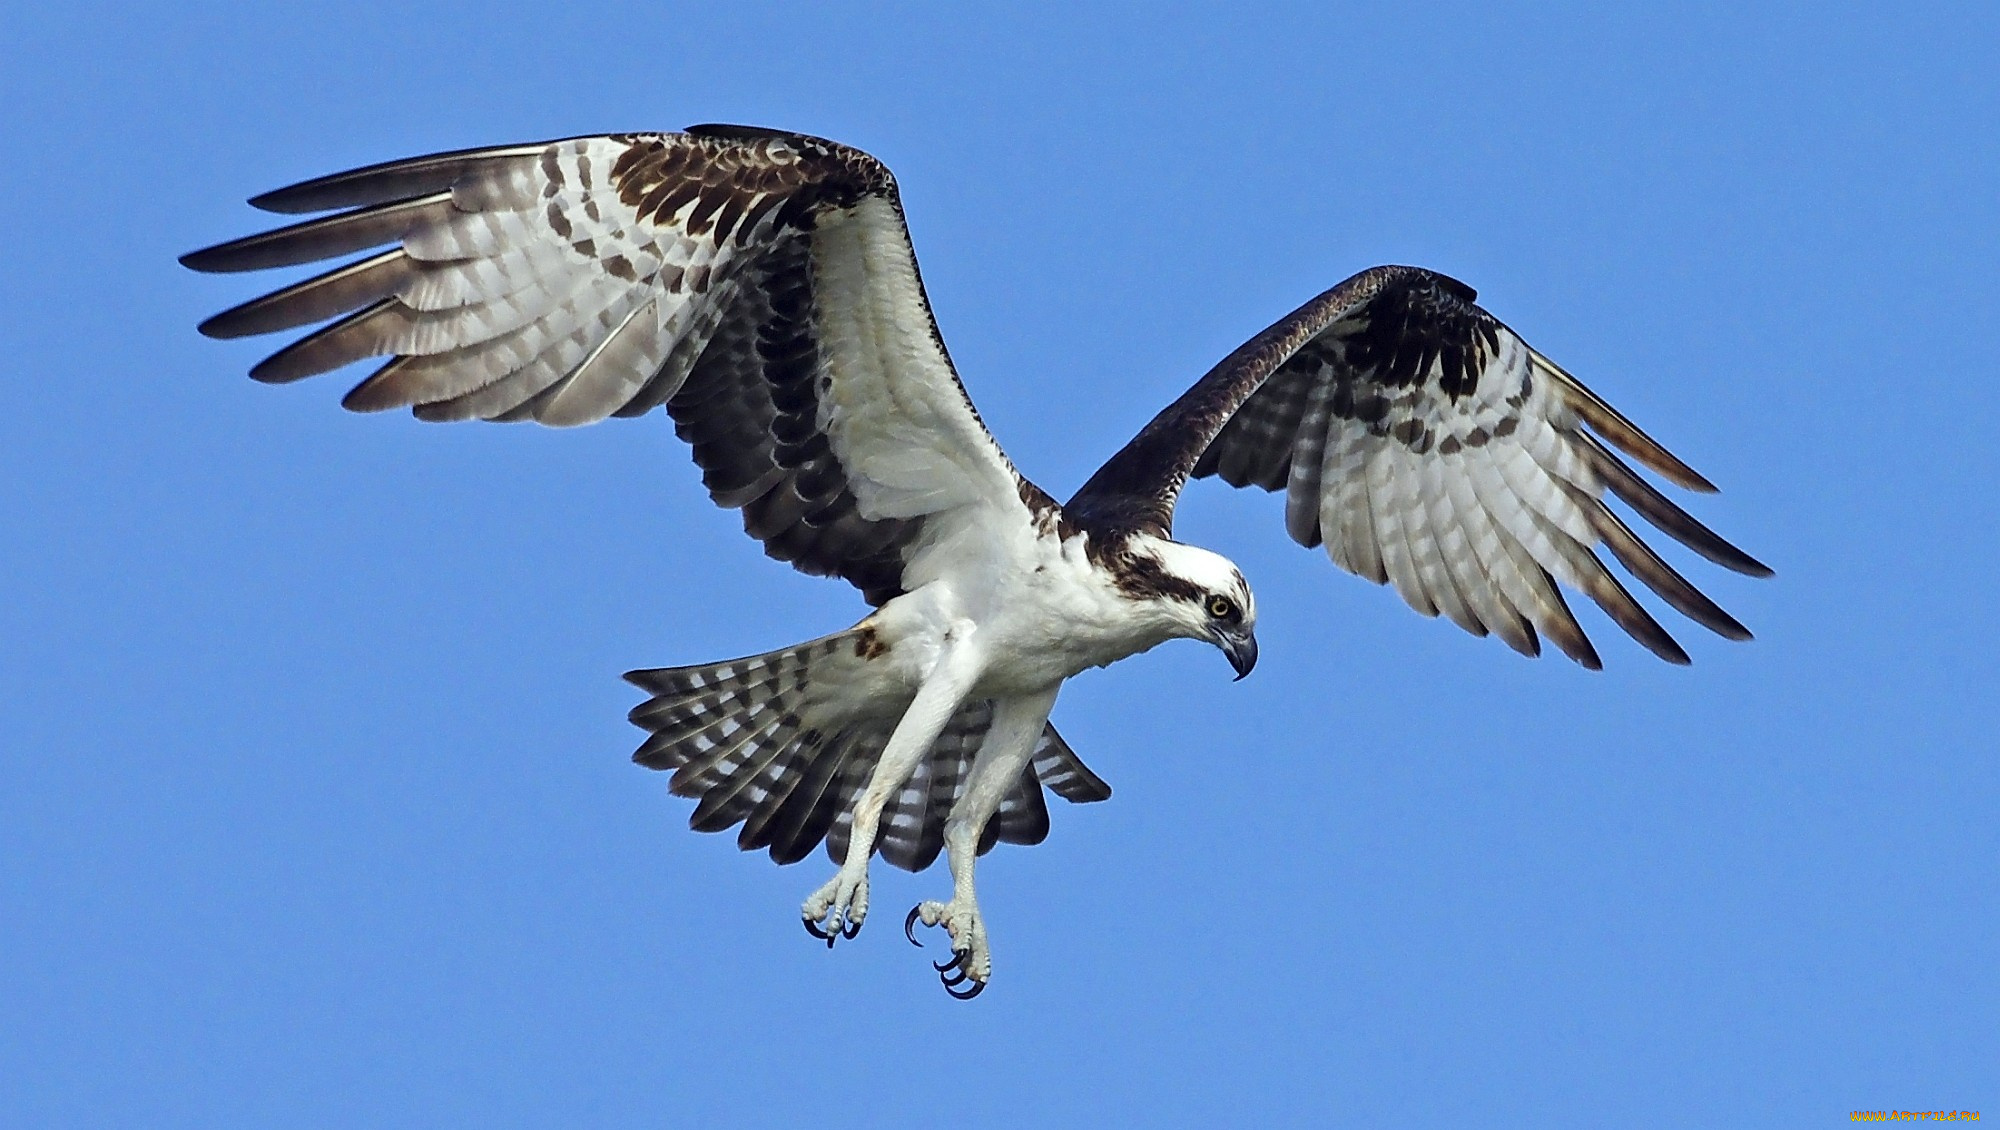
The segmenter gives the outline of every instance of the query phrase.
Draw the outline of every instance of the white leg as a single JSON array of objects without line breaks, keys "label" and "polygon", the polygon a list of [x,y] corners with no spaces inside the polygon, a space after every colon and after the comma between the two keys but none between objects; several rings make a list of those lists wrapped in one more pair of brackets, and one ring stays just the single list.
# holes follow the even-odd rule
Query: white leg
[{"label": "white leg", "polygon": [[[950,903],[923,902],[912,913],[928,926],[943,925],[949,933],[955,960],[942,969],[948,993],[965,999],[978,994],[990,977],[991,961],[986,931],[977,906],[974,877],[977,849],[985,827],[1006,795],[1018,781],[1035,748],[1054,703],[1058,687],[1045,692],[996,701],[993,722],[974,761],[966,790],[954,805],[945,826],[944,836],[954,888]],[[969,980],[973,987],[961,993],[956,986]]]},{"label": "white leg", "polygon": [[835,936],[854,937],[865,919],[868,905],[868,866],[874,850],[882,809],[910,777],[919,761],[929,752],[945,724],[957,710],[980,673],[967,648],[949,648],[928,680],[924,682],[889,738],[866,787],[856,803],[845,860],[835,876],[805,900],[801,911],[808,931],[832,944]]}]

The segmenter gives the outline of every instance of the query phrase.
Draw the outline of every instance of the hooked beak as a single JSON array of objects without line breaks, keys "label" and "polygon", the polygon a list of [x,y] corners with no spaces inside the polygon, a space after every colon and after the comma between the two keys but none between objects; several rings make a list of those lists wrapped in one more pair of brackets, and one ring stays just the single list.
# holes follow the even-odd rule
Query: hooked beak
[{"label": "hooked beak", "polygon": [[1258,646],[1254,635],[1248,631],[1218,633],[1216,642],[1236,672],[1236,682],[1248,676],[1254,667],[1258,657]]}]

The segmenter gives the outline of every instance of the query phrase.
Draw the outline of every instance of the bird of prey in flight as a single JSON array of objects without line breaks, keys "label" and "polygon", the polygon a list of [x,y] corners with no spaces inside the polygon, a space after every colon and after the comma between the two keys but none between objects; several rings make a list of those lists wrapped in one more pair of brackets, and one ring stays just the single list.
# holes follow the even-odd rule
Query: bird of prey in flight
[{"label": "bird of prey in flight", "polygon": [[1038,843],[1049,830],[1043,788],[1080,803],[1110,795],[1048,721],[1064,680],[1180,637],[1213,643],[1242,678],[1257,661],[1255,598],[1229,559],[1172,539],[1176,500],[1190,476],[1285,493],[1287,532],[1348,571],[1393,588],[1414,609],[1535,656],[1543,638],[1587,668],[1600,658],[1564,602],[1563,586],[1585,594],[1643,646],[1673,664],[1689,657],[1597,557],[1598,546],[1681,614],[1731,640],[1751,634],[1667,564],[1605,502],[1606,491],[1694,552],[1741,574],[1770,572],[1671,502],[1611,449],[1688,490],[1716,489],[1480,306],[1471,287],[1420,267],[1376,266],[1311,299],[1223,359],[1112,456],[1066,504],[1023,477],[981,422],[938,335],[891,172],[868,154],[824,139],[758,128],[706,124],[677,133],[597,136],[436,154],[327,176],[252,199],[271,213],[331,213],[183,256],[195,271],[232,273],[369,254],[208,319],[200,331],[217,339],[281,332],[332,320],[253,367],[254,379],[280,384],[387,356],[342,402],[357,412],[409,407],[421,420],[529,420],[571,426],[666,408],[718,505],[736,510],[770,557],[853,584],[873,610],[849,629],[750,658],[629,673],[650,698],[630,714],[649,735],[633,759],[672,774],[671,791],[698,800],[690,824],[705,832],[740,825],[739,846],[794,863],[823,841],[838,870],[801,908],[806,930],[828,942],[857,934],[867,916],[871,857],[917,872],[947,853],[952,894],[914,907],[904,924],[944,927],[953,957],[935,967],[953,996],[976,996],[992,972],[987,930],[974,893],[975,859],[997,842]]}]

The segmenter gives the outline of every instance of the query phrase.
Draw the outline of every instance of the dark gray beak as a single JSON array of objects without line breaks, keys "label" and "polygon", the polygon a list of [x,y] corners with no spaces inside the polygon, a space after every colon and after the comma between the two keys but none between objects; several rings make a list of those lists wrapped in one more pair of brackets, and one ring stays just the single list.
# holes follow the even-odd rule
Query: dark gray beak
[{"label": "dark gray beak", "polygon": [[1258,646],[1254,635],[1247,631],[1218,633],[1217,643],[1236,672],[1237,682],[1249,675],[1257,662]]}]

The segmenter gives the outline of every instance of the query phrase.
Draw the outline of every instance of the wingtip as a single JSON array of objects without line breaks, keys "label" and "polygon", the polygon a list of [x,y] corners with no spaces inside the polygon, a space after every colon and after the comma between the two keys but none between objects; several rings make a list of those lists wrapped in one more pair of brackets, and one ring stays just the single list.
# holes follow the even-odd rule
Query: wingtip
[{"label": "wingtip", "polygon": [[336,173],[266,192],[250,198],[246,201],[250,206],[264,212],[283,215],[299,215],[332,210],[311,195],[325,183],[352,175],[347,173]]},{"label": "wingtip", "polygon": [[1655,622],[1651,625],[1655,631],[1642,636],[1635,636],[1641,644],[1661,660],[1676,666],[1690,666],[1692,661],[1688,651],[1670,634]]},{"label": "wingtip", "polygon": [[384,402],[369,395],[366,381],[356,386],[343,396],[341,406],[344,410],[360,414],[374,414],[389,411],[406,405]]},{"label": "wingtip", "polygon": [[1497,633],[1504,643],[1518,654],[1530,659],[1539,659],[1543,653],[1542,643],[1530,625],[1524,638],[1517,638],[1509,635]]},{"label": "wingtip", "polygon": [[286,365],[285,351],[262,360],[250,369],[248,376],[256,382],[271,385],[290,384],[311,374],[296,373]]},{"label": "wingtip", "polygon": [[1739,642],[1748,641],[1754,638],[1750,630],[1739,621],[1723,612],[1719,617],[1713,617],[1700,621],[1707,628],[1723,638]]},{"label": "wingtip", "polygon": [[178,256],[177,261],[182,267],[201,273],[227,273],[232,269],[223,263],[219,252],[231,245],[221,244],[192,251]]}]

